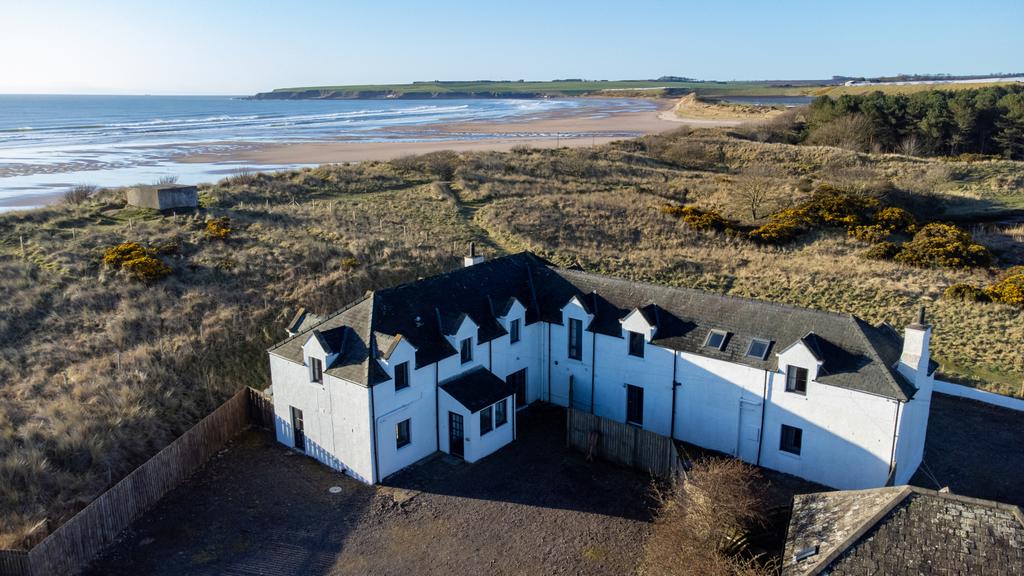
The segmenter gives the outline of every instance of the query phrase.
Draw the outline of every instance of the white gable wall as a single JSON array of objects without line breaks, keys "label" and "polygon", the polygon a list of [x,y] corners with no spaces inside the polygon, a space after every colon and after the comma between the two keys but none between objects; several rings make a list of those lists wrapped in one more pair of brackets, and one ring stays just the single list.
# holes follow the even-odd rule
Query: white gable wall
[{"label": "white gable wall", "polygon": [[[785,391],[785,373],[780,371],[770,375],[761,449],[761,465],[840,489],[857,489],[884,486],[888,478],[899,401],[809,381],[806,395]],[[781,428],[784,424],[802,429],[802,448],[799,456],[780,450]]]},{"label": "white gable wall", "polygon": [[323,384],[309,382],[308,367],[271,354],[270,363],[274,394],[275,428],[278,441],[290,447],[295,447],[290,408],[295,407],[303,412],[305,445],[300,449],[310,456],[335,469],[343,471],[364,482],[374,482],[371,446],[369,392],[366,387],[325,375]]},{"label": "white gable wall", "polygon": [[[569,386],[570,376],[573,376],[573,403],[576,408],[589,410],[591,402],[590,392],[593,361],[594,334],[586,331],[593,317],[582,307],[577,299],[573,298],[562,310],[562,324],[551,326],[551,339],[550,396],[549,401],[560,406],[569,406]],[[568,342],[569,320],[574,318],[582,321],[582,351],[581,360],[570,359],[568,355]]]}]

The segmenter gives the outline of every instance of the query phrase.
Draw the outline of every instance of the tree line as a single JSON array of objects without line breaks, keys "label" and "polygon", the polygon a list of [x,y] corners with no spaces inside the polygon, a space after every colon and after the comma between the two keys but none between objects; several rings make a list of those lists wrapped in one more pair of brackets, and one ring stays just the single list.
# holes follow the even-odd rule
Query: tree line
[{"label": "tree line", "polygon": [[824,96],[815,98],[806,109],[780,117],[764,135],[766,139],[818,145],[838,146],[865,152],[894,152],[917,156],[954,156],[964,154],[998,155],[1011,159],[1024,160],[1024,86],[997,86],[967,90],[949,91],[937,90],[906,94],[888,94],[878,91],[861,95],[845,95],[835,98]]}]

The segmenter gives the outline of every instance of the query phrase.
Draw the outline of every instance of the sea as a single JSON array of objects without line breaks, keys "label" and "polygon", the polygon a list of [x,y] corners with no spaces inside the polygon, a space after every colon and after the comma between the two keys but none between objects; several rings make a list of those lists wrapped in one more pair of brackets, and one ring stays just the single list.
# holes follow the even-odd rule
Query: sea
[{"label": "sea", "polygon": [[[49,202],[71,187],[82,184],[106,187],[151,183],[166,177],[175,177],[181,185],[215,181],[243,170],[272,171],[303,166],[238,162],[183,162],[184,158],[198,154],[229,152],[269,143],[422,141],[453,138],[452,134],[438,134],[437,125],[472,120],[510,122],[551,114],[568,113],[583,117],[597,117],[614,113],[653,110],[655,105],[648,101],[631,99],[547,99],[525,100],[499,99],[434,100],[261,100],[223,96],[90,96],[68,95],[0,95],[0,210],[30,207]],[[497,134],[460,133],[455,139],[493,139]],[[539,138],[555,138],[555,133],[522,134]]]}]

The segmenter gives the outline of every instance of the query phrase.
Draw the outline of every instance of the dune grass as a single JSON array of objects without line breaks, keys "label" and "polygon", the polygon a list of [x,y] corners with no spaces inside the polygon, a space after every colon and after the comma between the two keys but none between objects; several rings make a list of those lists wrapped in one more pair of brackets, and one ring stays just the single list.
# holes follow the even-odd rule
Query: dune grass
[{"label": "dune grass", "polygon": [[[722,132],[682,132],[593,148],[452,154],[230,178],[201,189],[204,207],[198,214],[172,216],[126,207],[122,193],[110,190],[79,203],[0,216],[0,547],[29,546],[170,441],[242,386],[264,387],[269,381],[265,347],[281,338],[283,325],[298,306],[325,313],[371,290],[457,267],[470,239],[490,255],[530,249],[560,264],[578,263],[593,271],[855,313],[871,321],[909,322],[918,303],[927,298],[935,327],[935,353],[946,371],[994,391],[1019,394],[1024,371],[1018,343],[1024,338],[1022,310],[995,304],[938,301],[943,289],[956,282],[986,284],[995,273],[984,270],[924,270],[861,258],[865,246],[839,232],[821,231],[785,248],[765,248],[719,233],[694,231],[659,209],[665,202],[698,204],[748,225],[757,224],[740,192],[753,186],[765,188],[765,213],[799,200],[820,182],[885,193],[919,213],[941,218],[947,208],[967,218],[1020,206],[1019,163],[992,161],[969,163],[858,154],[837,149],[765,144],[735,139]],[[172,272],[165,280],[144,284],[102,264],[104,251],[126,241],[148,247]],[[989,246],[1004,267],[1022,261],[1020,224],[976,226],[975,238]],[[208,234],[208,219],[227,217],[232,231],[223,239]]]}]

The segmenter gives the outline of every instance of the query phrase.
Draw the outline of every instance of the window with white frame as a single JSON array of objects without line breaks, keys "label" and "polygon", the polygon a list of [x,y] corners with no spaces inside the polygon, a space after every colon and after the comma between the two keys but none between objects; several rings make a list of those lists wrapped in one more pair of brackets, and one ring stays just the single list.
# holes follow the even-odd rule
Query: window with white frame
[{"label": "window with white frame", "polygon": [[397,391],[406,388],[410,385],[409,376],[409,361],[398,363],[395,367],[394,374],[395,390]]},{"label": "window with white frame", "polygon": [[784,424],[781,426],[780,445],[780,450],[795,455],[800,455],[802,447],[802,429]]},{"label": "window with white frame", "polygon": [[510,343],[514,344],[520,341],[520,320],[519,318],[511,320],[509,328]]},{"label": "window with white frame", "polygon": [[317,358],[309,357],[310,381],[316,383],[323,383],[323,365],[321,360]]},{"label": "window with white frame", "polygon": [[494,405],[495,428],[499,427],[507,423],[507,400],[504,399]]},{"label": "window with white frame", "polygon": [[787,369],[786,391],[806,395],[808,375],[808,369],[790,365]]},{"label": "window with white frame", "polygon": [[636,332],[628,331],[628,354],[632,356],[643,358],[644,357],[645,343],[645,338],[642,333]]},{"label": "window with white frame", "polygon": [[771,342],[767,340],[756,338],[751,340],[746,353],[746,356],[763,360],[766,358]]},{"label": "window with white frame", "polygon": [[720,350],[724,348],[728,336],[728,332],[721,330],[711,330],[708,334],[704,343],[704,347],[712,348]]},{"label": "window with white frame", "polygon": [[460,347],[460,359],[462,364],[465,364],[471,362],[473,358],[473,342],[471,337],[462,340]]},{"label": "window with white frame", "polygon": [[582,320],[578,319],[570,318],[568,328],[568,358],[575,360],[582,360]]},{"label": "window with white frame", "polygon": [[480,411],[480,434],[481,436],[492,431],[493,427],[492,412],[492,406],[489,406]]},{"label": "window with white frame", "polygon": [[396,448],[401,448],[411,443],[411,419],[406,419],[396,424],[395,428],[396,440]]}]

